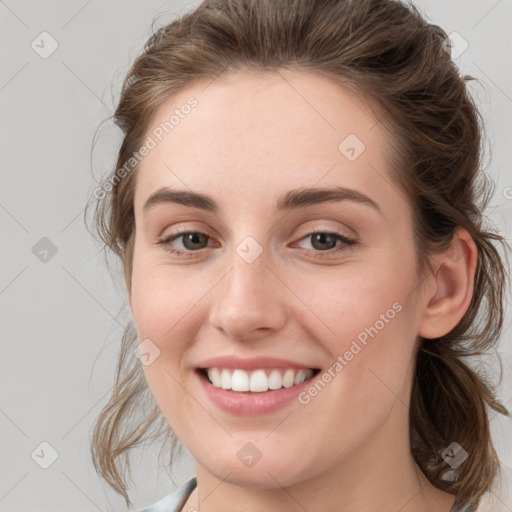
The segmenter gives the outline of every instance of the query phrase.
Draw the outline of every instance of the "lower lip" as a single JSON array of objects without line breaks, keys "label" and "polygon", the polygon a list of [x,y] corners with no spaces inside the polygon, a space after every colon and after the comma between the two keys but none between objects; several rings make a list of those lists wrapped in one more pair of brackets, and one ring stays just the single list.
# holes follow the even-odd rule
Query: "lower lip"
[{"label": "lower lip", "polygon": [[299,393],[309,387],[316,375],[297,385],[287,388],[282,388],[278,390],[273,390],[265,392],[236,392],[215,387],[207,378],[199,374],[197,375],[207,396],[211,401],[215,405],[224,411],[232,414],[245,415],[259,415],[273,412],[282,408],[296,400]]}]

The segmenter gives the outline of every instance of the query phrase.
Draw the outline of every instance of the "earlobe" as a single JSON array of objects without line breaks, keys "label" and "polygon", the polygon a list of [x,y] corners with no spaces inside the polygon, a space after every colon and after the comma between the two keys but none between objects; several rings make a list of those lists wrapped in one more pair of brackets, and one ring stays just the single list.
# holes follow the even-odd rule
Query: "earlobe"
[{"label": "earlobe", "polygon": [[432,278],[435,282],[434,293],[424,299],[426,303],[420,323],[418,335],[424,338],[435,338],[443,336],[452,330],[459,322],[467,310],[472,299],[474,279],[478,255],[476,245],[467,231],[462,228],[457,228],[449,248],[435,258],[436,266]]}]

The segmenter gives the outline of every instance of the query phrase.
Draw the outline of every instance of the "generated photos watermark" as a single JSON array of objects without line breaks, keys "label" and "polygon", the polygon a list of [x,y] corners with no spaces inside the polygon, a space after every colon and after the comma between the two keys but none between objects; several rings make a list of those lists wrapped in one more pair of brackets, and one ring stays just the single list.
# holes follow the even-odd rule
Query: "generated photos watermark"
[{"label": "generated photos watermark", "polygon": [[403,308],[402,304],[397,301],[384,313],[380,314],[379,319],[374,322],[374,324],[362,330],[352,342],[349,348],[342,355],[338,355],[336,359],[327,370],[318,376],[308,389],[302,392],[298,396],[299,403],[306,405],[324,389],[354,358],[358,354],[367,346],[369,339],[372,339],[380,333],[395,317]]},{"label": "generated photos watermark", "polygon": [[103,199],[107,193],[111,192],[114,186],[118,183],[134,170],[147,155],[163,140],[165,136],[172,132],[192,111],[192,109],[197,107],[198,103],[197,99],[192,96],[178,108],[176,108],[168,120],[162,122],[152,130],[151,134],[146,137],[138,150],[134,152],[130,158],[109,178],[93,191],[93,196],[97,199]]}]

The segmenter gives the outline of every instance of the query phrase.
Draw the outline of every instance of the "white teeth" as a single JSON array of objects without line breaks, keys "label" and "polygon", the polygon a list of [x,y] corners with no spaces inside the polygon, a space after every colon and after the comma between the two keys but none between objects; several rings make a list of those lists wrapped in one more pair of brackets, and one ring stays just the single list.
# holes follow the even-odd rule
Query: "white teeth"
[{"label": "white teeth", "polygon": [[281,388],[282,386],[282,378],[280,372],[277,370],[272,370],[272,371],[269,376],[268,383],[268,388],[272,390],[276,390]]},{"label": "white teeth", "polygon": [[269,390],[277,390],[283,388],[289,388],[295,385],[302,383],[313,375],[313,370],[309,369],[295,369],[287,368],[283,375],[279,369],[273,369],[267,376],[267,371],[260,369],[250,372],[240,369],[229,370],[231,369],[209,368],[207,371],[208,378],[215,387],[238,392],[265,392]]},{"label": "white teeth", "polygon": [[218,368],[212,368],[212,369],[208,369],[207,374],[208,372],[208,377],[215,387],[221,387],[221,376]]},{"label": "white teeth", "polygon": [[220,387],[223,389],[227,389],[225,390],[231,389],[231,375],[229,370],[225,369],[223,369],[221,374],[220,383]]},{"label": "white teeth", "polygon": [[249,387],[250,391],[255,392],[263,392],[268,390],[268,380],[264,370],[257,370],[252,372],[250,378]]},{"label": "white teeth", "polygon": [[283,382],[283,386],[286,388],[293,386],[295,373],[293,369],[287,369],[285,373],[282,380]]},{"label": "white teeth", "polygon": [[233,372],[231,380],[232,381],[231,390],[236,391],[242,392],[249,391],[249,378],[248,373],[244,371],[236,368]]},{"label": "white teeth", "polygon": [[296,374],[294,380],[294,385],[300,384],[306,380],[306,375],[305,370],[300,369]]}]

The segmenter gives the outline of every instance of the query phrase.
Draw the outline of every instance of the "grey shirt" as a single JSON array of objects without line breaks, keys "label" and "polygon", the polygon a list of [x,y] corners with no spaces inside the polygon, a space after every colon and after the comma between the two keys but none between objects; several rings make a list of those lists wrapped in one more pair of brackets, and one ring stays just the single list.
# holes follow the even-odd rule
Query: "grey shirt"
[{"label": "grey shirt", "polygon": [[[192,492],[197,487],[197,482],[196,477],[194,477],[188,481],[181,487],[165,497],[161,500],[147,508],[138,512],[181,512],[182,508]],[[461,507],[457,499],[450,512],[476,512],[476,508],[472,505]],[[193,507],[189,507],[189,509],[182,512],[199,512]]]}]

